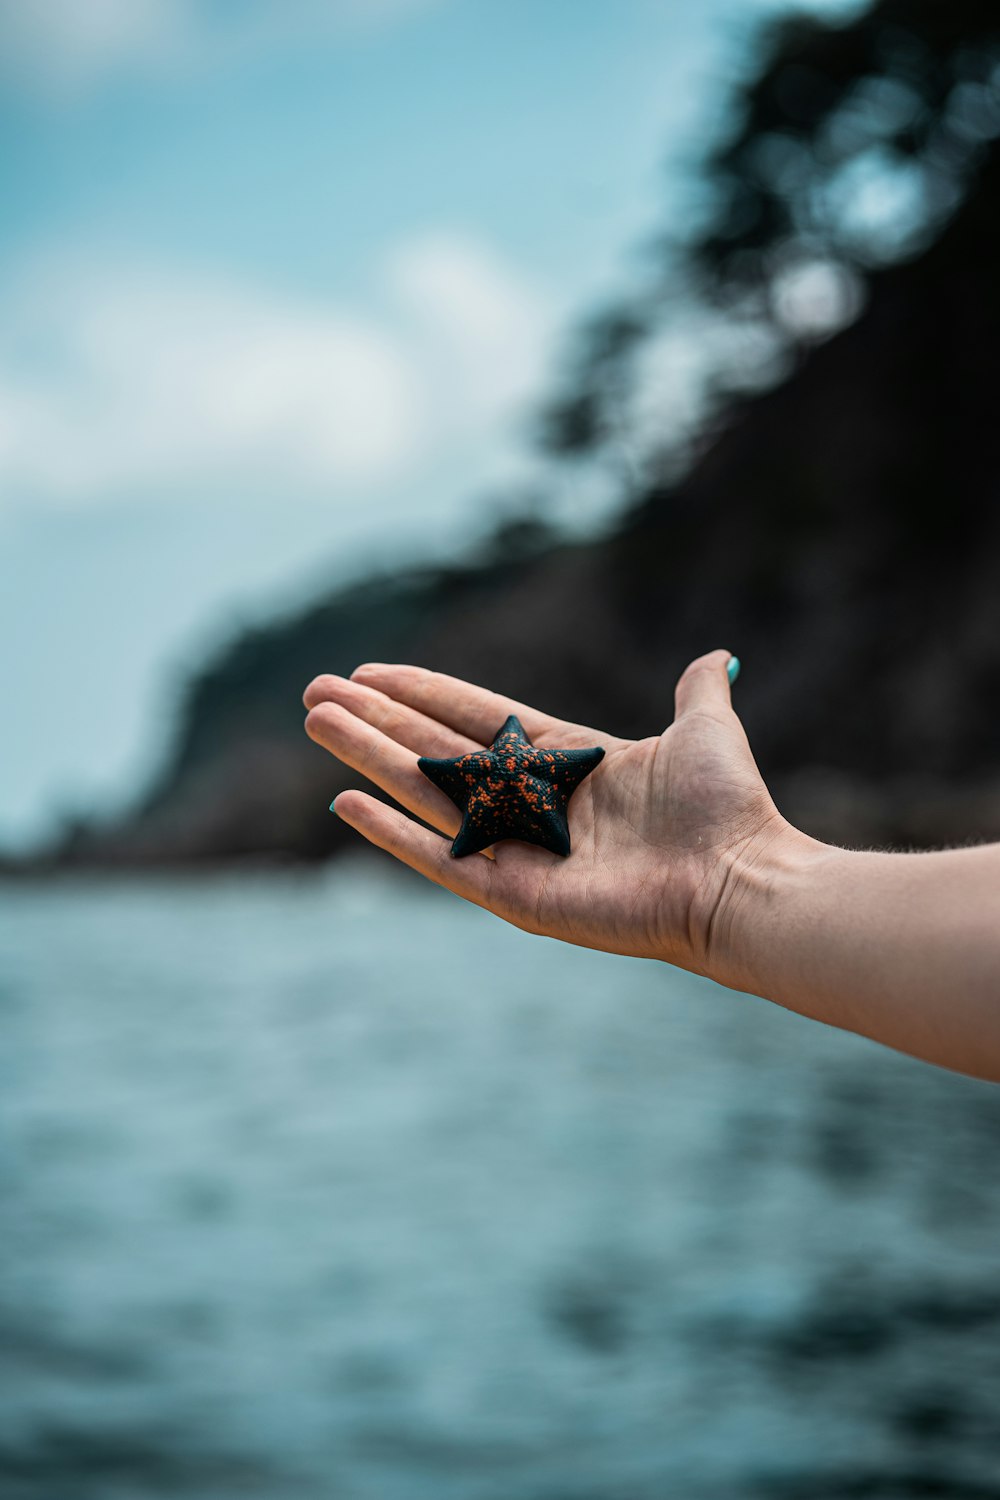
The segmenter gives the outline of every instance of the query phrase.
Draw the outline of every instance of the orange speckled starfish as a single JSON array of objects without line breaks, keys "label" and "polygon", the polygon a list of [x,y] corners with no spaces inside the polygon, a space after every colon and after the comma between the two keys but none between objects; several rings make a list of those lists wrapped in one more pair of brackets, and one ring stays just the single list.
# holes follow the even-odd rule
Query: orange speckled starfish
[{"label": "orange speckled starfish", "polygon": [[516,839],[540,846],[563,857],[571,853],[566,807],[574,791],[605,755],[602,748],[567,750],[535,748],[528,739],[518,717],[510,715],[487,750],[474,751],[453,759],[419,758],[419,769],[457,805],[463,814],[462,825],[452,845],[450,854],[458,858],[481,850],[503,839]]}]

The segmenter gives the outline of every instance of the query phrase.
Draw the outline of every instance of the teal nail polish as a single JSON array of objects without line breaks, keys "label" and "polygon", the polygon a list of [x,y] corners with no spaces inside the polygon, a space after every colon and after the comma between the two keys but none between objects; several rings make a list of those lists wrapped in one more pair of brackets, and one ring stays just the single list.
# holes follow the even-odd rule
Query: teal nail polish
[{"label": "teal nail polish", "polygon": [[741,664],[739,658],[735,656],[730,656],[727,665],[727,674],[730,685],[734,684],[739,676],[741,668]]},{"label": "teal nail polish", "polygon": [[335,802],[331,802],[329,805],[329,811],[334,813],[339,816],[336,811]]}]

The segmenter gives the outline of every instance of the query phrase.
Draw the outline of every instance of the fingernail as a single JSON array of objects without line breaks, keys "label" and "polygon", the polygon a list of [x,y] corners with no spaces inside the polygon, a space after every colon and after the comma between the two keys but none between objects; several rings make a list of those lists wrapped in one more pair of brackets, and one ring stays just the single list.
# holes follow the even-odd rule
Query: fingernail
[{"label": "fingernail", "polygon": [[730,685],[734,684],[739,676],[741,668],[741,664],[739,658],[734,655],[729,657],[727,664],[727,675]]},{"label": "fingernail", "polygon": [[334,800],[329,805],[329,811],[332,812],[339,817],[339,812],[338,814]]}]

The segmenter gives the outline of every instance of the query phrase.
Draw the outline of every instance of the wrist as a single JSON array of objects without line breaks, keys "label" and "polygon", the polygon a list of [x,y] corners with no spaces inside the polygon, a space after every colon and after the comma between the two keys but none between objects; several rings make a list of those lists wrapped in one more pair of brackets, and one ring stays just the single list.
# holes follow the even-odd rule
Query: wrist
[{"label": "wrist", "polygon": [[776,814],[751,838],[731,847],[724,856],[712,908],[704,925],[704,974],[733,989],[755,993],[773,994],[780,986],[780,971],[784,941],[794,925],[793,913],[801,907],[799,897],[813,885],[819,869],[830,857],[843,853],[802,833]]}]

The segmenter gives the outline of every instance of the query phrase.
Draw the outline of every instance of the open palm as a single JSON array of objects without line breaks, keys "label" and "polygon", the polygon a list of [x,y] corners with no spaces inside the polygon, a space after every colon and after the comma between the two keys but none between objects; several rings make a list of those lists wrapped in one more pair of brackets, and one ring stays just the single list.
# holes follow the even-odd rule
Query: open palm
[{"label": "open palm", "polygon": [[633,742],[560,720],[479,687],[414,666],[366,664],[349,679],[323,675],[314,680],[304,694],[309,735],[441,834],[453,836],[462,821],[458,808],[417,769],[418,756],[454,757],[489,744],[509,713],[518,714],[530,739],[540,747],[571,748],[602,745],[606,757],[574,794],[567,809],[573,850],[567,859],[516,840],[500,842],[489,856],[450,857],[449,841],[362,792],[346,791],[336,799],[336,813],[370,840],[438,883],[525,929],[590,947],[663,959],[694,969],[706,969],[714,919],[736,858],[783,827],[754,761],[744,731],[731,707],[725,651],[715,651],[691,664],[677,685],[675,722],[660,735]]}]

